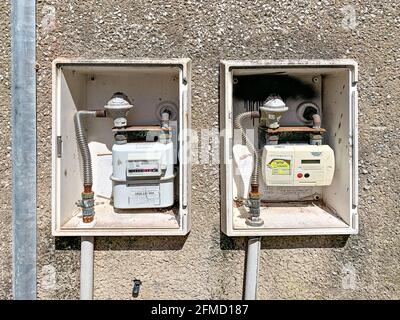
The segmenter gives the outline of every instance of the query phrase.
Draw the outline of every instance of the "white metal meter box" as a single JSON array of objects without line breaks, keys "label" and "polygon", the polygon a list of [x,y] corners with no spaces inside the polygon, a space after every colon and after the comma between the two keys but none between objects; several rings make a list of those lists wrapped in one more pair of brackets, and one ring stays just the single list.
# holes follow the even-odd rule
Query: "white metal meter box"
[{"label": "white metal meter box", "polygon": [[53,62],[52,200],[52,231],[54,236],[119,236],[186,235],[190,230],[191,169],[189,153],[190,137],[187,132],[190,128],[191,82],[191,63],[189,59],[93,60],[59,58]]},{"label": "white metal meter box", "polygon": [[220,72],[220,124],[222,133],[221,154],[221,224],[223,232],[229,236],[321,235],[354,234],[358,232],[358,175],[357,62],[347,60],[284,60],[222,61]]}]

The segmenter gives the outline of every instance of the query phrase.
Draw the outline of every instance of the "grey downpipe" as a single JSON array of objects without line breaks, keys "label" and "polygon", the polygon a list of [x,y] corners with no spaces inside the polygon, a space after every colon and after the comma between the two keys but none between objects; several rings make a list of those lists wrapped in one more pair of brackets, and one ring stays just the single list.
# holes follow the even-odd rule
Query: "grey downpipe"
[{"label": "grey downpipe", "polygon": [[245,285],[244,300],[256,300],[257,298],[258,277],[259,273],[260,252],[261,244],[261,237],[252,237],[248,239],[248,244],[246,262]]},{"label": "grey downpipe", "polygon": [[37,144],[36,119],[36,71],[35,67],[36,59],[35,51],[36,47],[35,24],[36,0],[11,0],[11,114],[12,146],[11,150],[12,168],[12,297],[16,300],[35,300],[37,295],[37,263],[36,246],[37,240],[36,205],[37,201],[36,196],[36,173],[37,155],[36,148]]},{"label": "grey downpipe", "polygon": [[81,239],[81,250],[80,281],[80,300],[93,300],[94,271],[94,236],[82,236]]}]

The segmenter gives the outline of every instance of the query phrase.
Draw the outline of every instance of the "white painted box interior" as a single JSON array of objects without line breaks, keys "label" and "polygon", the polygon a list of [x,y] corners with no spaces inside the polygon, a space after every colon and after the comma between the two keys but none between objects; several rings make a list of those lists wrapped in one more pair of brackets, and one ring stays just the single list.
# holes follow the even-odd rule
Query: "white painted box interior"
[{"label": "white painted box interior", "polygon": [[[358,223],[357,206],[358,192],[357,87],[357,64],[352,60],[259,60],[255,61],[222,61],[220,76],[220,122],[223,135],[221,146],[221,224],[223,232],[230,236],[307,235],[354,234],[358,232]],[[232,151],[233,145],[242,143],[239,133],[235,132],[233,124],[236,115],[248,110],[248,103],[233,97],[234,84],[241,75],[252,75],[254,74],[283,74],[297,77],[305,82],[312,83],[312,78],[317,77],[315,85],[320,95],[313,100],[322,110],[322,127],[326,129],[323,142],[331,147],[335,153],[335,174],[331,185],[322,187],[267,187],[260,176],[260,185],[262,196],[261,218],[265,221],[262,227],[248,226],[245,222],[248,212],[240,200],[245,187],[240,185]],[[302,125],[295,122],[295,108],[302,100],[288,99],[286,103],[290,110],[282,117],[281,126]],[[243,125],[257,146],[257,120],[250,120]],[[255,126],[249,121],[255,121]]]},{"label": "white painted box interior", "polygon": [[[190,128],[190,59],[152,60],[102,60],[58,59],[53,62],[53,79],[52,190],[52,235],[73,236],[91,235],[95,236],[146,235],[186,235],[190,229],[190,208],[191,170],[188,154],[189,136],[183,133]],[[91,154],[93,166],[93,189],[95,193],[95,214],[96,224],[92,227],[87,227],[81,223],[81,211],[76,204],[83,187],[82,164],[75,136],[73,117],[76,111],[85,109],[92,110],[101,109],[115,92],[125,92],[135,106],[128,116],[128,125],[151,125],[158,124],[157,109],[161,103],[167,102],[177,105],[178,113],[175,123],[177,152],[178,172],[175,181],[175,206],[167,209],[115,210],[110,203],[112,183],[110,177],[112,172],[111,157],[111,149],[113,144],[112,119],[108,118],[85,119],[84,124]]]}]

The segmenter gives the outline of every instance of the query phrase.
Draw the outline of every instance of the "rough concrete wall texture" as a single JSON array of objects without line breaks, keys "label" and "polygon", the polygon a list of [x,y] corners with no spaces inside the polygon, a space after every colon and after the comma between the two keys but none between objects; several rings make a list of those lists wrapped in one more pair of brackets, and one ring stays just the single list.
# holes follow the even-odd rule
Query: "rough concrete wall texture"
[{"label": "rough concrete wall texture", "polygon": [[[155,1],[38,0],[37,17],[37,57],[39,65],[37,84],[38,157],[38,299],[79,299],[79,238],[54,238],[51,234],[51,194],[51,61],[58,57],[113,58],[157,58],[190,57],[193,64],[192,89],[192,125],[195,130],[219,127],[219,60],[224,59],[321,59],[354,58],[359,64],[359,100],[360,196],[359,207],[360,233],[351,237],[333,236],[270,237],[263,238],[259,282],[259,299],[400,299],[400,213],[400,174],[400,133],[398,125],[400,96],[400,53],[398,48],[400,39],[400,2],[390,1],[210,1]],[[96,299],[131,299],[132,279],[139,278],[143,283],[139,299],[240,299],[242,295],[246,242],[244,238],[227,238],[220,231],[219,165],[193,165],[192,230],[187,237],[96,237],[94,295]],[[1,298],[9,298],[11,287],[11,183],[9,107],[9,5],[7,1],[1,4],[1,49],[0,76],[2,111],[0,115],[2,195],[1,206]]]}]

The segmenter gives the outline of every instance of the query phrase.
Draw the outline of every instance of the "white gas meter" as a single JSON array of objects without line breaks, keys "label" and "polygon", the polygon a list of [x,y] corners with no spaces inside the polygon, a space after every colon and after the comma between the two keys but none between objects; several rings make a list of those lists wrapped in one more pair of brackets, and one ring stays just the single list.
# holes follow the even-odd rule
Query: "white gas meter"
[{"label": "white gas meter", "polygon": [[174,205],[174,147],[172,137],[172,129],[169,125],[170,114],[167,110],[162,113],[161,125],[135,126],[127,126],[126,115],[133,107],[127,96],[121,93],[116,93],[106,106],[106,111],[114,118],[114,125],[115,141],[112,150],[112,156],[113,172],[111,178],[112,182],[113,204],[114,208],[119,209],[165,208]]},{"label": "white gas meter", "polygon": [[112,149],[113,167],[113,174],[111,178],[113,182],[113,187],[114,207],[120,209],[151,208],[160,208],[172,206],[174,202],[174,163],[173,142],[164,143],[160,142],[131,142],[122,144],[114,144]]},{"label": "white gas meter", "polygon": [[289,145],[282,144],[280,145],[267,145],[263,147],[262,162],[262,173],[264,181],[268,186],[326,186],[331,184],[333,178],[335,166],[334,152],[330,146],[326,145],[288,144]]}]

